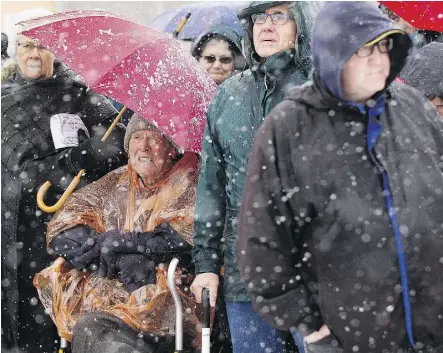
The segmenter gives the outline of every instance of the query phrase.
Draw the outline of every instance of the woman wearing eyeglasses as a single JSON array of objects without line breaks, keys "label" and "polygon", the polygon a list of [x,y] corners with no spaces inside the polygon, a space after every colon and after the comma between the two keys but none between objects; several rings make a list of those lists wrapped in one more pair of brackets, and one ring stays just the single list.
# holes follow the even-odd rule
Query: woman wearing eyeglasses
[{"label": "woman wearing eyeglasses", "polygon": [[[29,37],[18,35],[11,44],[16,46],[16,57],[2,68],[1,105],[1,144],[2,178],[1,193],[2,217],[2,348],[14,350],[18,347],[21,352],[53,352],[57,345],[58,336],[50,317],[39,302],[37,292],[32,283],[33,276],[49,265],[55,259],[47,254],[45,236],[49,215],[40,211],[36,203],[37,190],[47,179],[53,183],[45,199],[47,204],[55,203],[74,176],[83,168],[87,171],[80,186],[97,179],[127,162],[123,147],[124,129],[120,127],[113,131],[109,140],[105,143],[101,142],[102,136],[115,117],[117,113],[105,97],[98,95],[86,87],[72,70],[56,59],[53,53]],[[84,137],[79,137],[79,130]]]},{"label": "woman wearing eyeglasses", "polygon": [[239,57],[241,58],[240,36],[230,28],[221,26],[211,28],[209,31],[203,33],[195,40],[191,49],[191,54],[198,60],[201,65],[211,76],[218,86],[220,84],[235,73],[236,66],[235,64]]}]

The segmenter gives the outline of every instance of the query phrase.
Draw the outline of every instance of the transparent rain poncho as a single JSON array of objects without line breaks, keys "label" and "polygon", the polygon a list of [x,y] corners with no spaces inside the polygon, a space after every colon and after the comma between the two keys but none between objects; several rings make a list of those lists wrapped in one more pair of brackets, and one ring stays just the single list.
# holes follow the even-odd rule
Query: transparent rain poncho
[{"label": "transparent rain poncho", "polygon": [[[192,245],[194,201],[199,160],[195,153],[186,153],[155,186],[145,187],[141,184],[135,172],[130,165],[115,170],[98,181],[88,185],[71,195],[65,204],[55,215],[48,226],[47,239],[48,245],[57,234],[76,226],[87,226],[101,233],[113,229],[144,232],[153,230],[162,223],[167,222],[180,233],[185,241]],[[168,264],[159,264],[156,271],[157,283],[147,285],[131,293],[127,292],[121,283],[116,279],[108,280],[97,275],[72,268],[60,257],[54,264],[36,275],[33,282],[38,291],[41,301],[52,318],[61,337],[72,340],[72,329],[85,312],[104,311],[121,319],[133,329],[159,335],[174,334],[175,316],[175,309],[172,297],[167,286],[167,274]],[[195,339],[199,330],[196,302],[189,289],[194,276],[186,274],[180,264],[175,276],[183,306],[184,314],[184,333]]]}]

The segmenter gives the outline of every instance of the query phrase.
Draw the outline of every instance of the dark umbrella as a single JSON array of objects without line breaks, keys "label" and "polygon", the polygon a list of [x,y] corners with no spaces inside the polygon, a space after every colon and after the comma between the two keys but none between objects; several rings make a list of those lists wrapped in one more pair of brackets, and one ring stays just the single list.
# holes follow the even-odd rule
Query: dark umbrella
[{"label": "dark umbrella", "polygon": [[193,14],[177,39],[186,40],[193,40],[213,26],[218,25],[226,26],[236,31],[238,35],[243,36],[243,32],[241,24],[237,17],[237,11],[247,6],[248,2],[202,2],[197,4],[185,5],[170,10],[160,15],[150,22],[149,26],[168,33],[172,33],[189,10]]}]

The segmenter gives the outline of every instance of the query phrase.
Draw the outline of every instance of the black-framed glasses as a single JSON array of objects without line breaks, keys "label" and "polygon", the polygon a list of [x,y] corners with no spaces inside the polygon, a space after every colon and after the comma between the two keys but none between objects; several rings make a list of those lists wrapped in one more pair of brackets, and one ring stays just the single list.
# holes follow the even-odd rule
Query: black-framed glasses
[{"label": "black-framed glasses", "polygon": [[208,56],[203,56],[203,58],[207,63],[214,64],[217,59],[219,60],[221,64],[231,64],[233,61],[233,57],[223,56],[219,57],[212,55],[206,55]]},{"label": "black-framed glasses", "polygon": [[35,49],[36,47],[38,50],[47,49],[47,48],[34,42],[18,42],[17,44],[21,49],[25,51],[29,51],[29,52]]},{"label": "black-framed glasses", "polygon": [[380,53],[387,53],[392,50],[394,45],[394,41],[393,38],[385,38],[372,45],[368,46],[364,46],[359,49],[356,53],[357,56],[362,58],[370,56],[373,52],[375,47],[377,46]]},{"label": "black-framed glasses", "polygon": [[287,21],[293,18],[292,16],[279,12],[274,12],[276,13],[269,14],[263,13],[255,14],[251,15],[251,18],[254,24],[264,24],[266,21],[268,17],[270,17],[273,24],[276,25],[282,25],[286,24]]}]

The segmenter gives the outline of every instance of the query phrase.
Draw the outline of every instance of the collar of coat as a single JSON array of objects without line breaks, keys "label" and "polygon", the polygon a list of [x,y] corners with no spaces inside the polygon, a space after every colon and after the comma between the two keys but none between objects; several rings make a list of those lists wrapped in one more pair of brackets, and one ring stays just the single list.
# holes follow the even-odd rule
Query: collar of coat
[{"label": "collar of coat", "polygon": [[25,88],[40,87],[47,85],[53,85],[55,81],[66,84],[72,84],[76,82],[81,85],[84,85],[82,79],[65,64],[57,59],[54,62],[54,73],[51,77],[38,79],[27,81],[20,74],[18,66],[15,60],[11,59],[11,61],[6,62],[2,69],[2,91],[1,93],[2,97]]},{"label": "collar of coat", "polygon": [[[303,103],[303,104],[314,107],[316,110],[331,111],[351,111],[363,113],[368,111],[369,107],[368,105],[364,105],[353,102],[345,102],[337,98],[330,93],[321,82],[314,70],[310,80],[303,85],[290,88],[286,97],[287,99]],[[387,102],[391,97],[391,93],[389,88],[385,88],[385,89],[375,94],[374,97],[380,97],[380,95],[384,94]]]},{"label": "collar of coat", "polygon": [[295,50],[287,50],[289,51],[279,52],[267,58],[264,63],[260,63],[260,58],[253,58],[254,65],[252,66],[251,71],[262,76],[262,75],[266,75],[273,79],[273,78],[277,79],[286,75],[288,70],[295,67],[294,55],[295,57]]}]

